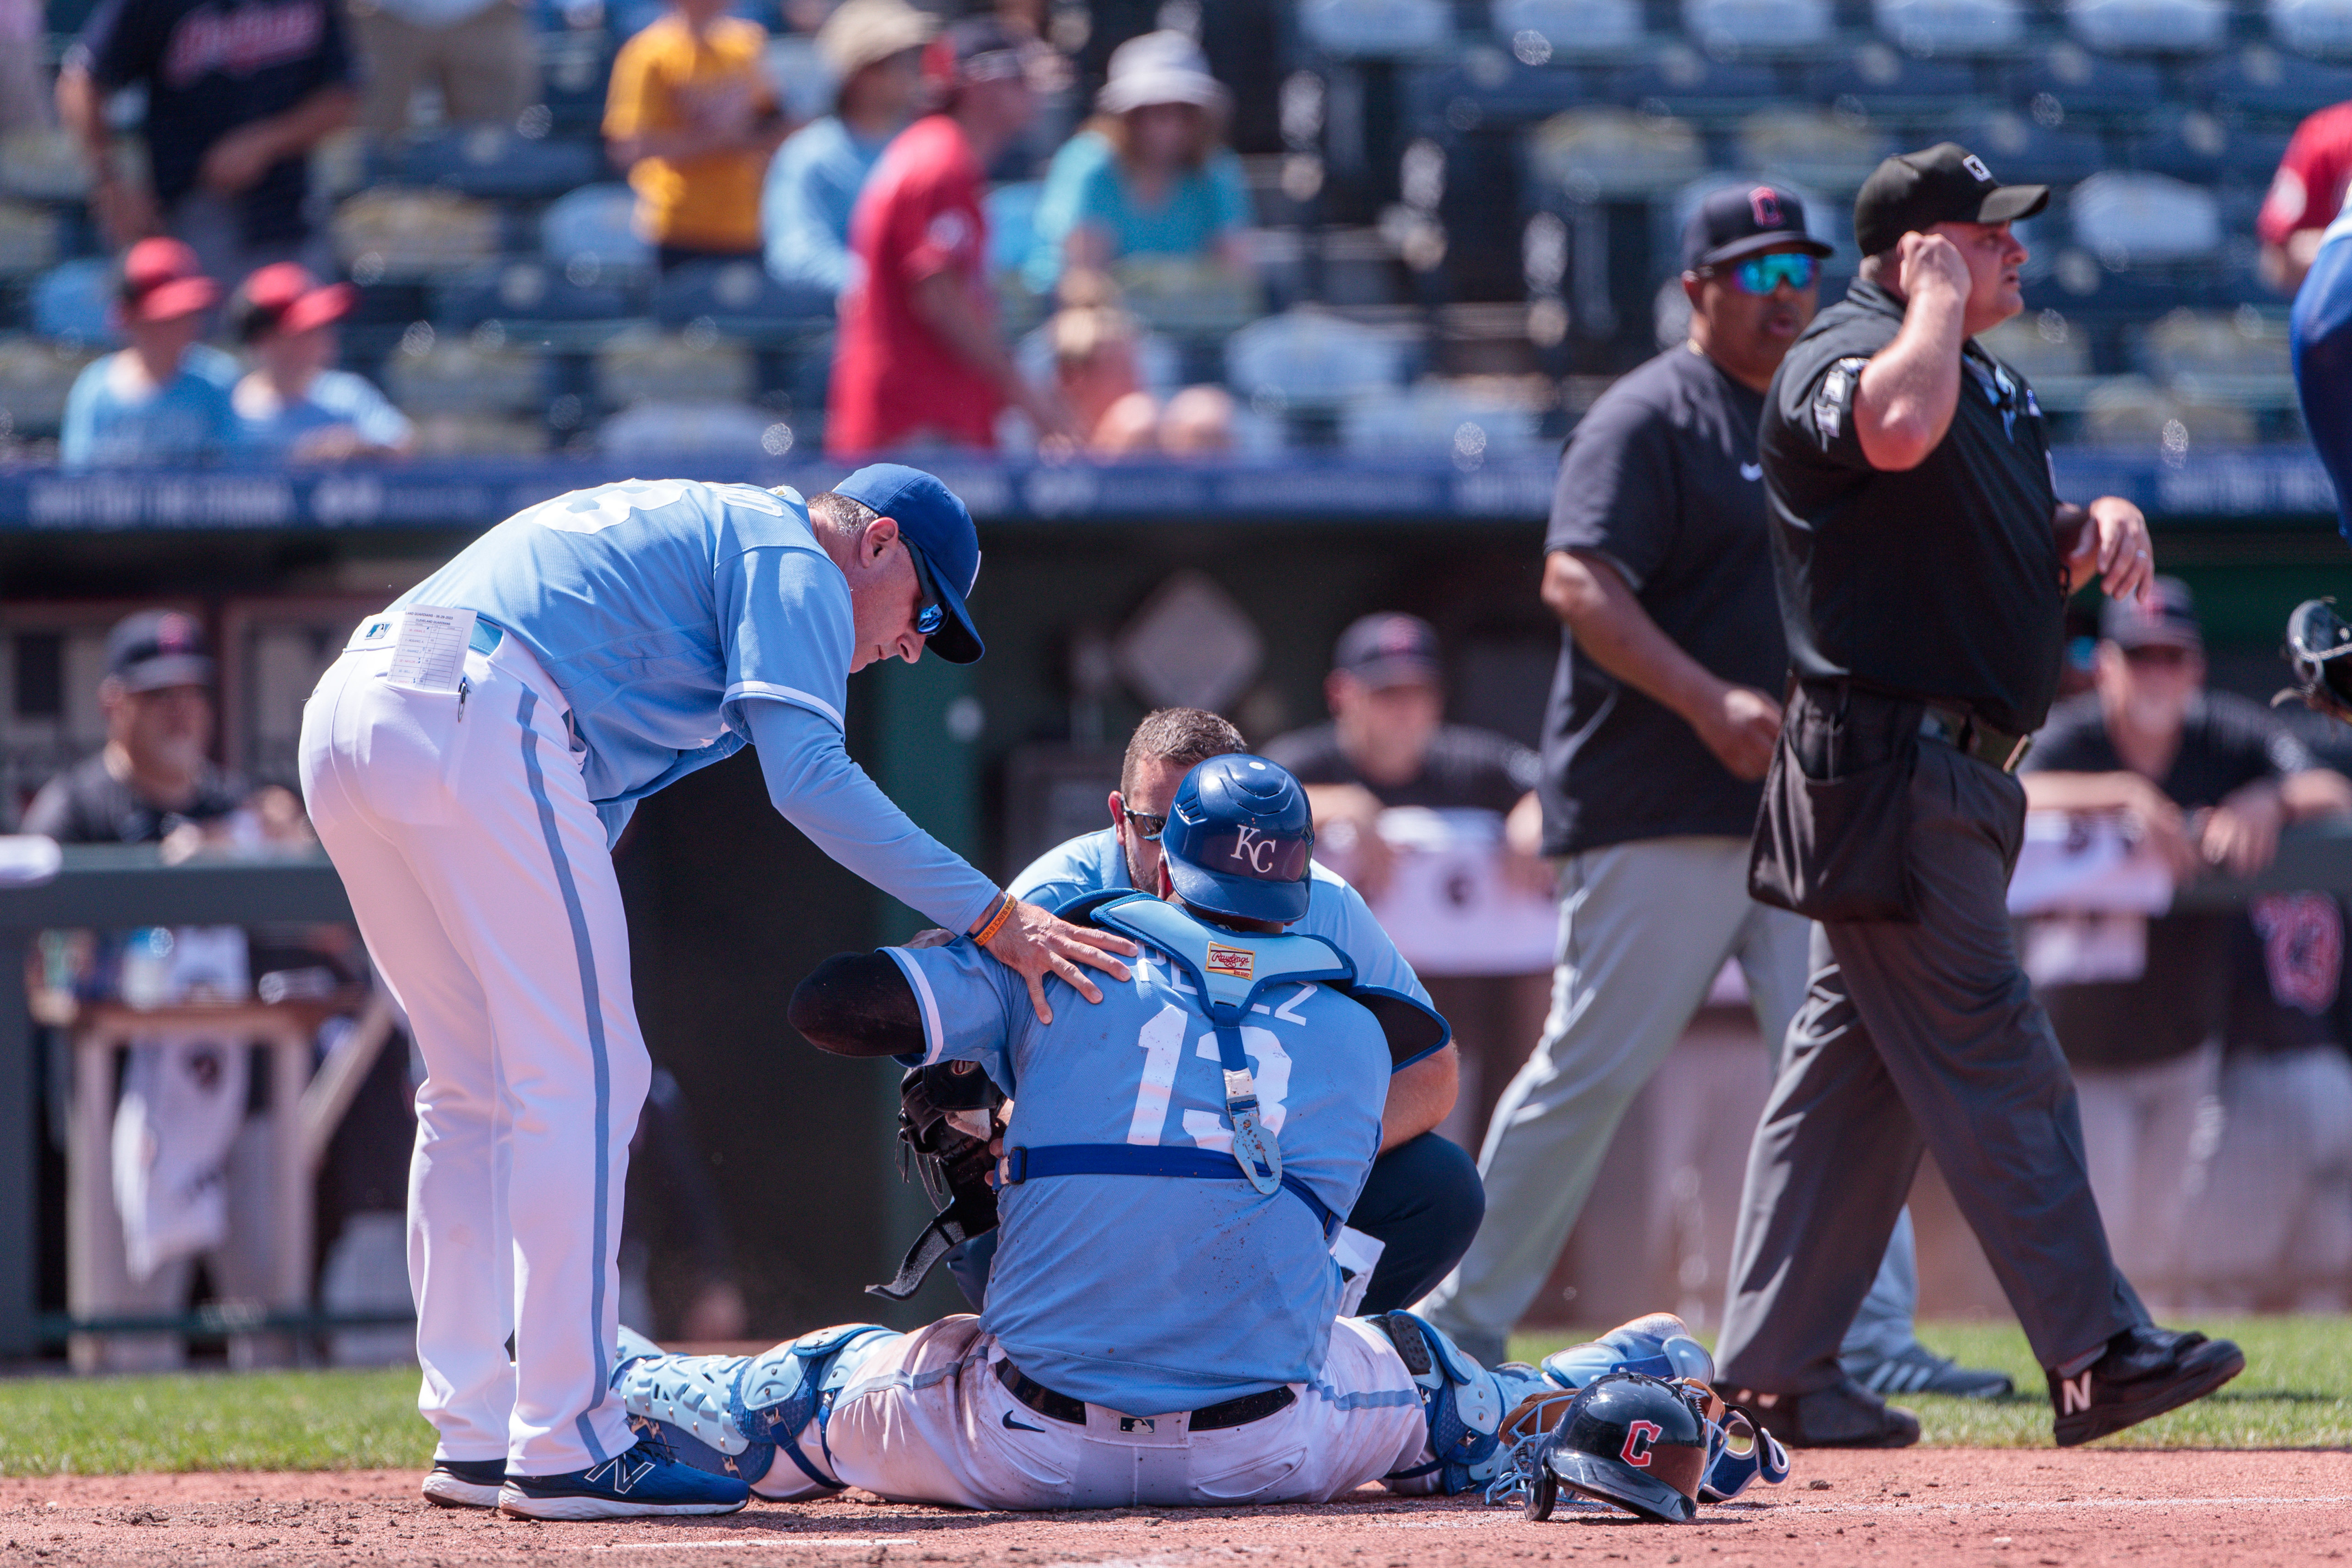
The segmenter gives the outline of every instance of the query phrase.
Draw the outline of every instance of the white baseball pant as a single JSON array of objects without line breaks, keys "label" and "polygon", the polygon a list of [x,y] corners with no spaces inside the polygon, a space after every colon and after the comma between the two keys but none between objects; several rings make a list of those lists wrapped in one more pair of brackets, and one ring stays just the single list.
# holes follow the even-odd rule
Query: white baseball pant
[{"label": "white baseball pant", "polygon": [[1336,1320],[1321,1376],[1313,1384],[1291,1385],[1298,1398],[1281,1412],[1243,1426],[1192,1434],[1184,1413],[1139,1420],[1090,1403],[1084,1427],[1044,1415],[1017,1401],[995,1372],[1005,1352],[973,1316],[950,1317],[877,1347],[839,1395],[824,1432],[825,1447],[839,1479],[897,1501],[925,1501],[980,1509],[1042,1510],[1094,1507],[1325,1501],[1425,1458],[1430,1436],[1418,1390],[1388,1339],[1364,1320]]},{"label": "white baseball pant", "polygon": [[391,648],[361,647],[355,642],[326,673],[304,712],[299,766],[311,820],[342,879],[376,969],[407,1013],[425,1066],[409,1192],[409,1271],[418,1312],[419,1408],[438,1431],[436,1458],[503,1459],[518,1473],[548,1476],[583,1468],[633,1446],[625,1413],[607,1389],[617,1325],[617,1252],[629,1143],[649,1081],[649,1062],[634,1010],[624,908],[602,826],[572,752],[562,695],[515,637],[465,658],[465,697],[390,685]]}]

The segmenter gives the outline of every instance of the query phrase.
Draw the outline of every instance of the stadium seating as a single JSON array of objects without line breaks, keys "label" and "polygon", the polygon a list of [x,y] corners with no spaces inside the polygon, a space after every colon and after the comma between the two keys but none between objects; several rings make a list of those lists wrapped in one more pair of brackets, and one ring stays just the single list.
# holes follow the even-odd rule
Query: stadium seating
[{"label": "stadium seating", "polygon": [[2026,16],[2018,0],[1873,0],[1873,19],[1879,32],[1907,52],[1919,57],[1997,54],[2016,49],[2024,40]]},{"label": "stadium seating", "polygon": [[592,263],[601,270],[650,270],[653,247],[632,226],[635,195],[625,184],[608,183],[586,185],[566,193],[549,205],[540,220],[541,250],[548,259],[567,268],[577,260]]},{"label": "stadium seating", "polygon": [[1528,65],[1542,65],[1556,58],[1599,58],[1629,53],[1644,42],[1643,8],[1632,0],[1496,0],[1491,10],[1493,32],[1510,46],[1516,57]]},{"label": "stadium seating", "polygon": [[84,257],[63,262],[43,274],[33,285],[30,300],[32,330],[37,336],[74,343],[104,344],[116,336],[109,312],[114,291],[114,269],[106,258]]},{"label": "stadium seating", "polygon": [[1442,49],[1453,40],[1454,18],[1444,0],[1306,0],[1298,8],[1297,24],[1303,37],[1315,48],[1336,58],[1393,57]]}]

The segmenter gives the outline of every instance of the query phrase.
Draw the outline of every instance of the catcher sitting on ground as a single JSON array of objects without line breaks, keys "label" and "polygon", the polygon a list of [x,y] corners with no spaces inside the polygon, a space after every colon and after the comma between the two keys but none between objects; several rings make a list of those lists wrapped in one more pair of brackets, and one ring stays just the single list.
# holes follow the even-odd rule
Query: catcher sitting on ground
[{"label": "catcher sitting on ground", "polygon": [[1462,1490],[1502,1475],[1504,1415],[1547,1384],[1534,1367],[1481,1368],[1411,1315],[1336,1318],[1342,1278],[1328,1248],[1374,1158],[1388,1075],[1445,1043],[1444,1020],[1411,1000],[1354,984],[1352,963],[1327,942],[1281,932],[1307,909],[1311,826],[1303,789],[1262,758],[1226,754],[1195,766],[1175,794],[1156,898],[1121,891],[1095,905],[1088,918],[1145,944],[1131,984],[1041,1026],[1018,985],[1003,984],[968,942],[831,959],[798,988],[791,1022],[824,1050],[979,1066],[1018,1102],[1009,1123],[956,1134],[1001,1138],[1002,1237],[982,1316],[953,1316],[908,1334],[857,1324],[815,1331],[755,1357],[672,1357],[625,1331],[614,1384],[632,1415],[691,1462],[740,1475],[762,1498],[798,1499],[855,1484],[890,1500],[1017,1509],[1325,1500],[1380,1478],[1406,1491]]}]

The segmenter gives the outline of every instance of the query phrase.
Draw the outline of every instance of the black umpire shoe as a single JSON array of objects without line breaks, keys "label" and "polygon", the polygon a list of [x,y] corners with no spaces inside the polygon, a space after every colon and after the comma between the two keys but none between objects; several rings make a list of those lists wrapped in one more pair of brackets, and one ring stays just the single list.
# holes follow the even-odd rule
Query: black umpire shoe
[{"label": "black umpire shoe", "polygon": [[2145,1324],[2118,1333],[2109,1342],[2105,1352],[2089,1367],[2068,1378],[2053,1370],[2048,1374],[2057,1446],[2075,1447],[2140,1423],[2206,1395],[2242,1372],[2245,1363],[2242,1350],[2231,1342],[2210,1340],[2200,1333],[2173,1331]]},{"label": "black umpire shoe", "polygon": [[1728,1397],[1784,1445],[1792,1447],[1900,1448],[1914,1445],[1921,1435],[1918,1420],[1911,1410],[1890,1405],[1849,1376],[1828,1388],[1797,1395],[1765,1394],[1742,1389]]}]

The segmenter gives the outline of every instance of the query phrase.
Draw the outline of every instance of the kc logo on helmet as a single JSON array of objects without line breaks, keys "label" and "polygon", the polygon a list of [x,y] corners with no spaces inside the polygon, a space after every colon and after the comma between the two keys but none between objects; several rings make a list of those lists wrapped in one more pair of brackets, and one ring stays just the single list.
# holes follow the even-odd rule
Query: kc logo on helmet
[{"label": "kc logo on helmet", "polygon": [[1261,875],[1270,875],[1274,868],[1272,858],[1277,846],[1265,838],[1262,830],[1243,826],[1236,828],[1234,847],[1230,854],[1231,859],[1247,864],[1252,870]]},{"label": "kc logo on helmet", "polygon": [[1627,1464],[1636,1468],[1648,1468],[1652,1461],[1651,1447],[1663,1434],[1663,1428],[1657,1424],[1643,1418],[1628,1423],[1626,1438],[1621,1451],[1621,1458]]}]

